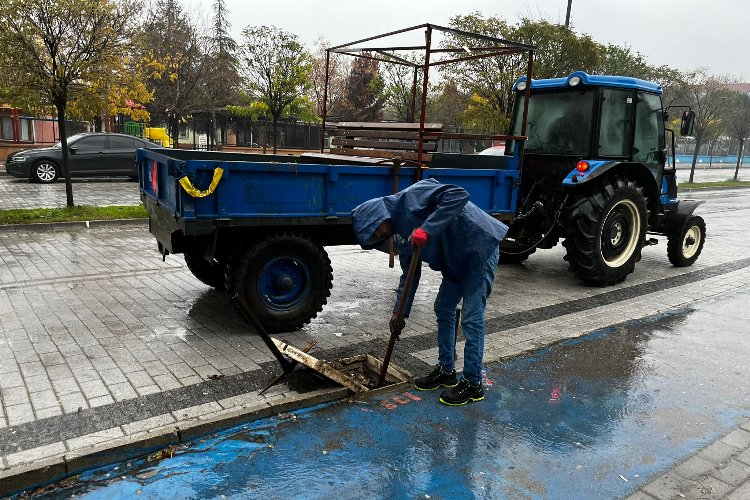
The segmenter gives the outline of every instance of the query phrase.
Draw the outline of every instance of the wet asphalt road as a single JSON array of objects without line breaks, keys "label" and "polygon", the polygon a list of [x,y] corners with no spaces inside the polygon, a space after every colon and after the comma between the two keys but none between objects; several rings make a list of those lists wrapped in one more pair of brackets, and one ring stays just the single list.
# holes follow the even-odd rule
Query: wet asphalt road
[{"label": "wet asphalt road", "polygon": [[175,451],[173,458],[131,461],[82,475],[74,486],[57,492],[54,496],[76,495],[85,498],[239,498],[258,497],[353,498],[622,498],[658,474],[740,424],[750,411],[750,374],[748,334],[750,288],[663,314],[608,328],[540,350],[534,354],[487,366],[486,401],[454,409],[438,404],[436,392],[398,392],[286,414],[232,429]]}]

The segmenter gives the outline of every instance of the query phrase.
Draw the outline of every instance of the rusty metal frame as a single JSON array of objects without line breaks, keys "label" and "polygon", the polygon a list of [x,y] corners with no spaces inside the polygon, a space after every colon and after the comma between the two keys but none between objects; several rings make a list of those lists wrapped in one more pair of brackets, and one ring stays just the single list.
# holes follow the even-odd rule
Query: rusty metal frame
[{"label": "rusty metal frame", "polygon": [[[526,79],[531,82],[535,46],[437,25],[426,23],[365,38],[326,49],[326,61],[325,86],[323,100],[323,122],[321,130],[320,151],[324,152],[327,112],[328,78],[330,67],[330,54],[334,53],[392,64],[407,66],[414,68],[412,91],[412,106],[410,114],[411,122],[415,120],[417,77],[417,71],[421,68],[423,75],[417,160],[417,180],[421,179],[423,160],[423,150],[425,135],[432,137],[435,133],[425,132],[425,124],[429,71],[432,67],[484,58],[523,53],[528,53]],[[493,46],[477,46],[458,48],[432,48],[432,39],[433,31],[447,33],[480,41],[490,42]],[[359,47],[354,46],[417,30],[424,30],[426,44],[420,45],[375,46]],[[524,95],[525,105],[521,133],[519,137],[487,135],[488,139],[502,139],[525,140],[526,125],[530,85],[527,85]],[[389,51],[424,51],[424,60],[422,64],[412,62],[400,56],[389,53]],[[474,134],[437,134],[443,138],[467,139],[485,137]],[[431,61],[432,54],[455,54],[455,57]],[[459,57],[458,54],[468,54]]]}]

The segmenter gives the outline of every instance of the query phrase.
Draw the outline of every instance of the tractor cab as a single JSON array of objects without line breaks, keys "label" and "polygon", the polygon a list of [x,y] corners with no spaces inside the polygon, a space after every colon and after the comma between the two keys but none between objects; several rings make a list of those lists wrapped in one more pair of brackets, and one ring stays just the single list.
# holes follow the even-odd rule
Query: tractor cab
[{"label": "tractor cab", "polygon": [[[506,151],[521,151],[520,205],[505,241],[501,244],[502,262],[518,262],[524,260],[538,248],[551,248],[563,237],[571,268],[585,280],[597,284],[613,284],[624,280],[639,259],[642,246],[655,243],[656,239],[646,239],[646,232],[665,235],[677,241],[680,231],[699,202],[677,202],[674,164],[667,169],[665,118],[660,85],[631,77],[591,75],[576,71],[567,77],[531,81],[530,89],[526,77],[519,79],[514,86],[516,98],[510,135],[517,138],[506,145]],[[697,228],[702,237],[682,241],[688,246],[685,251],[670,250],[670,261],[676,265],[691,265],[700,252],[704,232]],[[692,111],[683,114],[682,131],[687,132],[691,129]],[[521,136],[526,138],[521,149],[514,142]],[[528,109],[523,95],[529,92]]]}]

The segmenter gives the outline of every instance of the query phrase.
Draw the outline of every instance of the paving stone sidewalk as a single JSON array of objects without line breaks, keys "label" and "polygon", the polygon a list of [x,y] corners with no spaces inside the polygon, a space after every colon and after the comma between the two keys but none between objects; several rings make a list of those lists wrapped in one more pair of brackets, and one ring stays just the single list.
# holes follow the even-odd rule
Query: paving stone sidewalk
[{"label": "paving stone sidewalk", "polygon": [[628,497],[628,500],[641,500],[704,499],[747,500],[750,496],[750,420],[719,440],[711,444],[664,474],[650,482]]},{"label": "paving stone sidewalk", "polygon": [[[32,183],[25,179],[12,177],[5,174],[4,167],[0,167],[0,209],[54,208],[66,205],[65,182],[56,182],[52,184],[44,184]],[[137,205],[141,203],[139,194],[138,183],[128,179],[114,178],[110,179],[89,179],[73,180],[73,190],[75,205],[109,206],[114,205]]]}]

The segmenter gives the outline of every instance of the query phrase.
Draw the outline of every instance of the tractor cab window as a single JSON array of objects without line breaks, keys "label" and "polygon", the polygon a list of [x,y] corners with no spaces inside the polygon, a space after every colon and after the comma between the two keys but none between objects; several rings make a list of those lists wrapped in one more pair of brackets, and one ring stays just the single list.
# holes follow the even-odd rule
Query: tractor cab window
[{"label": "tractor cab window", "polygon": [[[589,89],[579,88],[534,94],[530,98],[526,134],[528,138],[524,148],[527,153],[558,155],[571,155],[584,156],[589,154],[595,91]],[[521,136],[521,127],[524,103],[523,94],[519,92],[517,96],[518,102],[512,134]]]},{"label": "tractor cab window", "polygon": [[633,160],[641,162],[645,164],[658,163],[659,158],[658,152],[664,149],[664,130],[661,100],[659,96],[642,92],[639,92],[636,97],[635,120],[635,132],[633,146]]},{"label": "tractor cab window", "polygon": [[634,96],[633,91],[627,90],[605,88],[602,92],[601,118],[598,149],[598,156],[607,157],[630,157],[629,149],[633,102]]}]

